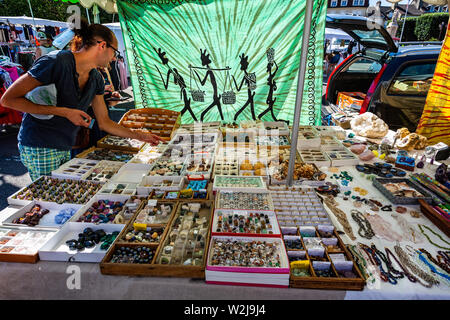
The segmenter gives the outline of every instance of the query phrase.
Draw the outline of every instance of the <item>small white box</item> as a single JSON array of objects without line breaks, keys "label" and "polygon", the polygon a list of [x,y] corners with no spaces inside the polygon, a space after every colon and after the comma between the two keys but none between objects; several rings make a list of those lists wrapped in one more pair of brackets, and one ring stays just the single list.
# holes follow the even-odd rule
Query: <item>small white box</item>
[{"label": "small white box", "polygon": [[104,224],[98,225],[90,223],[81,223],[69,222],[54,235],[39,251],[40,260],[49,261],[83,262],[100,262],[106,254],[107,250],[100,250],[101,243],[96,244],[96,246],[92,248],[86,248],[82,251],[70,250],[66,243],[66,241],[73,239],[78,240],[78,234],[83,232],[84,229],[89,227],[94,231],[102,229],[108,234],[116,231],[120,232],[125,225],[121,224]]},{"label": "small white box", "polygon": [[[20,209],[16,212],[3,220],[2,224],[5,225],[18,227],[37,228],[43,228],[58,229],[64,226],[56,223],[54,219],[59,212],[64,209],[71,208],[75,209],[74,216],[83,207],[82,205],[65,203],[63,204],[58,204],[50,202],[38,201],[32,201],[32,202]],[[41,209],[48,209],[50,213],[48,213],[41,218],[38,225],[32,227],[22,224],[17,224],[13,223],[14,220],[21,217],[26,213],[30,211],[36,204],[41,206]]]}]

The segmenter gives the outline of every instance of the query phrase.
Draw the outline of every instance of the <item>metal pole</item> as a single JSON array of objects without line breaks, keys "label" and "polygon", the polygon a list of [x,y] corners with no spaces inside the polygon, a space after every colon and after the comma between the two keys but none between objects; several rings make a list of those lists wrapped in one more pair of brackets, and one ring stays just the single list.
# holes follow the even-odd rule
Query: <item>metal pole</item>
[{"label": "metal pole", "polygon": [[91,24],[90,19],[89,12],[88,8],[85,8],[87,16],[88,22],[90,24]]},{"label": "metal pole", "polygon": [[304,87],[304,83],[306,71],[306,66],[309,40],[311,31],[312,14],[313,6],[313,0],[306,0],[305,18],[304,23],[302,45],[302,49],[300,59],[299,73],[298,76],[297,92],[295,108],[294,121],[292,130],[291,143],[291,147],[288,171],[287,184],[288,186],[292,186],[293,182],[293,176],[295,164],[297,148],[297,142],[302,103]]},{"label": "metal pole", "polygon": [[36,30],[36,24],[34,18],[34,16],[32,8],[30,1],[31,0],[28,0],[28,4],[29,4],[30,11],[33,21],[34,26]]},{"label": "metal pole", "polygon": [[405,14],[404,21],[402,26],[402,30],[401,35],[399,41],[400,44],[402,40],[402,38],[403,32],[405,27],[407,15],[409,6],[409,1],[407,1],[407,6]]}]

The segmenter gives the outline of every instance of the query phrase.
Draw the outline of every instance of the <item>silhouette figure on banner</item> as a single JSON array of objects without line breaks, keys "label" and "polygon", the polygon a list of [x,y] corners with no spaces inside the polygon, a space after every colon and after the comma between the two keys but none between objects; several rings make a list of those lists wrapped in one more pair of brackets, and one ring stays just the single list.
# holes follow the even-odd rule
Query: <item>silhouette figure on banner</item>
[{"label": "silhouette figure on banner", "polygon": [[234,117],[235,122],[241,112],[246,109],[248,105],[250,105],[252,117],[253,120],[256,120],[254,106],[254,98],[255,94],[254,90],[256,89],[256,73],[247,73],[248,65],[248,56],[245,56],[245,53],[239,56],[241,59],[240,63],[241,65],[240,70],[244,71],[244,76],[239,86],[237,84],[236,80],[234,76],[232,76],[237,91],[241,90],[244,83],[247,85],[248,98],[242,108],[238,110]]},{"label": "silhouette figure on banner", "polygon": [[[205,48],[204,52],[201,48],[200,50],[201,56],[201,60],[203,68],[197,67],[189,66],[192,74],[192,70],[195,75],[196,75],[202,86],[204,86],[209,76],[209,79],[213,88],[213,95],[212,99],[213,99],[212,103],[202,112],[200,118],[202,122],[206,114],[211,109],[216,106],[219,112],[222,121],[224,120],[221,103],[221,98],[222,96],[218,94],[218,88],[216,78],[214,71],[222,71],[228,69],[212,69],[210,66],[211,62],[210,57]],[[207,69],[206,74],[202,80],[196,69]],[[203,96],[204,92],[198,99],[193,101],[198,101],[203,102],[204,100]],[[192,92],[199,94],[198,89],[197,92]]]},{"label": "silhouette figure on banner", "polygon": [[[268,108],[259,114],[258,117],[260,120],[269,110],[274,121],[277,121],[273,108],[277,98],[273,98],[273,94],[277,89],[276,82],[274,79],[277,72],[279,68],[274,59],[274,52],[275,52],[273,48],[270,48],[267,52],[267,56],[268,62],[267,67],[267,71],[269,74],[267,81],[267,85],[269,86],[269,92],[266,101],[267,105],[268,103]],[[274,72],[272,68],[275,64],[275,68]]]},{"label": "silhouette figure on banner", "polygon": [[155,65],[160,75],[166,90],[168,89],[171,73],[174,78],[174,84],[178,85],[180,89],[180,98],[182,98],[184,103],[184,107],[181,111],[181,117],[187,111],[190,113],[195,122],[197,119],[191,108],[191,99],[188,97],[186,89],[187,87],[183,78],[179,73],[176,68],[171,68],[168,64],[169,60],[166,56],[165,58],[166,52],[165,54],[160,47],[157,51],[153,46],[153,48],[156,52],[161,60],[163,65],[167,65],[169,69],[167,73],[167,78],[166,82],[159,68]]}]

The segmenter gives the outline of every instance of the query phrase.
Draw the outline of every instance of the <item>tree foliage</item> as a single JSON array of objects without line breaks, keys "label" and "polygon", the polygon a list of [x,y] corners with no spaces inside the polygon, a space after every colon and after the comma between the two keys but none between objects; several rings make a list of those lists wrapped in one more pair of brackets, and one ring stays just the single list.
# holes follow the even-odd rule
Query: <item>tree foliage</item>
[{"label": "tree foliage", "polygon": [[[71,5],[76,5],[80,7],[82,16],[86,18],[86,9],[79,4],[75,4],[68,2],[49,0],[30,0],[33,12],[35,18],[40,18],[58,21],[66,21],[70,14],[67,13],[67,7]],[[24,16],[23,15],[31,17],[29,6],[27,0],[0,0],[0,15],[3,16]],[[101,23],[108,23],[112,22],[112,15],[107,13],[99,7]],[[93,22],[93,18],[92,7],[89,13],[91,22]],[[115,22],[119,21],[117,15],[115,17]]]}]

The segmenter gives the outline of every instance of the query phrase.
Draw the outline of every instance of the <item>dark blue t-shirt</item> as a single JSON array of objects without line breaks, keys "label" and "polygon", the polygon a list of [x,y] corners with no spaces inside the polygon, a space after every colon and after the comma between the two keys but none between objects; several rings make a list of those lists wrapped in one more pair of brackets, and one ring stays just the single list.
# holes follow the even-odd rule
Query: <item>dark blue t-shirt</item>
[{"label": "dark blue t-shirt", "polygon": [[[63,50],[61,51],[55,51],[39,58],[28,72],[34,78],[44,85],[54,84],[57,92],[56,102],[56,107],[64,107],[78,109],[86,112],[96,95],[102,95],[104,92],[104,80],[100,73],[95,69],[90,70],[89,78],[82,91],[79,87],[74,55],[71,51]],[[27,113],[25,113],[18,136],[19,143],[25,146],[50,148],[62,150],[70,150],[76,141],[76,137],[80,127],[75,125],[65,117],[55,116],[47,120],[38,119]]]}]

